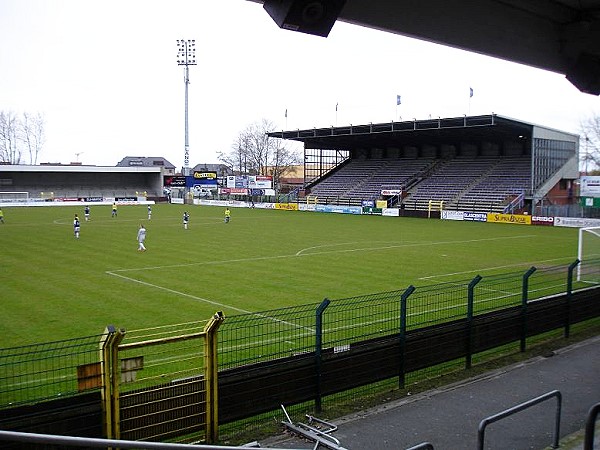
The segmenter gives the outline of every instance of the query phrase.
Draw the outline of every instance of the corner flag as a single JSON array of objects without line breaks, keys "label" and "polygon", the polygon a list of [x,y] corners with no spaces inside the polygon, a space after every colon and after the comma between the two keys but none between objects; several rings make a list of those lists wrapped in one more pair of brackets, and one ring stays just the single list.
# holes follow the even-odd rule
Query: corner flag
[{"label": "corner flag", "polygon": [[469,88],[469,96],[470,98],[473,97],[474,93],[473,88]]},{"label": "corner flag", "polygon": [[396,101],[397,105],[400,105],[401,103],[401,96],[399,95],[397,95],[397,99]]}]

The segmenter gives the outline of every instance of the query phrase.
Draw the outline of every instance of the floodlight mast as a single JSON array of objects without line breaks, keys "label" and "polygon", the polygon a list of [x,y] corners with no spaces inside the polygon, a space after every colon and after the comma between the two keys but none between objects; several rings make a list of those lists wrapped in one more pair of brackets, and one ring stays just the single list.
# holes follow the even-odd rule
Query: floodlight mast
[{"label": "floodlight mast", "polygon": [[189,156],[189,136],[188,113],[188,98],[189,76],[189,65],[196,65],[195,52],[195,40],[186,40],[182,39],[177,41],[178,50],[177,61],[178,65],[185,66],[184,72],[185,94],[185,136],[184,159],[183,175],[187,176],[190,175]]}]

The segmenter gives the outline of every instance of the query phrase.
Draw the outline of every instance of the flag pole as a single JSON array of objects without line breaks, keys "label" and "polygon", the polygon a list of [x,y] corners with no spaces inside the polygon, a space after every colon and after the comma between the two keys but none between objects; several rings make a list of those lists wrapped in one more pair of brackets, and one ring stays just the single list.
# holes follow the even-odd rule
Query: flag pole
[{"label": "flag pole", "polygon": [[335,109],[336,113],[335,118],[335,125],[337,128],[338,120],[338,108],[339,102],[336,102],[336,106]]}]

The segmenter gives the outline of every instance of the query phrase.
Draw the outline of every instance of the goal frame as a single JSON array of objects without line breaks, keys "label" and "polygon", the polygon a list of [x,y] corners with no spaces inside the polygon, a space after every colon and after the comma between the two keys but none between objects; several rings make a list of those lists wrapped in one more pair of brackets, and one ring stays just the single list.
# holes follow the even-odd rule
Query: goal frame
[{"label": "goal frame", "polygon": [[[0,203],[27,203],[30,198],[29,191],[0,191]],[[14,197],[9,197],[12,195]]]},{"label": "goal frame", "polygon": [[584,246],[583,244],[585,233],[588,232],[600,238],[600,226],[594,226],[592,227],[583,227],[579,228],[578,233],[578,245],[577,256],[579,263],[577,266],[577,281],[583,281],[581,278],[581,271],[582,265],[585,261],[584,256]]}]

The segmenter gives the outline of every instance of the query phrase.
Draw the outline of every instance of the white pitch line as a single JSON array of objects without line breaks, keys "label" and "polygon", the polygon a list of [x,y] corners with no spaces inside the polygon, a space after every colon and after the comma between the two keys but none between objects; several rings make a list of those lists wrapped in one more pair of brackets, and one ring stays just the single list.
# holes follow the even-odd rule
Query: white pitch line
[{"label": "white pitch line", "polygon": [[[513,236],[453,241],[432,241],[413,243],[406,243],[394,245],[364,247],[360,248],[323,251],[308,253],[301,253],[307,250],[312,249],[317,247],[309,247],[301,250],[293,254],[264,256],[224,260],[195,262],[191,263],[177,264],[125,269],[115,269],[109,273],[154,270],[160,270],[173,268],[227,264],[242,262],[251,262],[258,261],[304,257],[340,253],[346,253],[364,251],[369,251],[384,250],[398,248],[453,244],[461,244],[492,241],[510,239],[521,239],[535,237],[532,235],[524,235],[522,236]],[[348,244],[338,244],[342,246]]]},{"label": "white pitch line", "polygon": [[312,328],[299,325],[286,321],[278,319],[258,313],[256,313],[229,305],[217,302],[190,294],[183,292],[174,290],[166,287],[143,281],[130,277],[109,271],[105,271],[106,274],[114,276],[149,287],[165,291],[175,295],[181,296],[216,306],[233,310],[247,314],[251,314],[255,316],[265,318],[276,322],[285,324],[294,327],[303,329],[312,330]]},{"label": "white pitch line", "polygon": [[[467,271],[458,272],[442,274],[427,276],[418,278],[419,280],[423,280],[448,277],[459,275],[462,275],[471,273],[488,271],[493,270],[509,268],[518,267],[526,265],[531,265],[535,263],[529,262],[524,262],[522,263],[518,263],[506,265],[485,268],[475,269]],[[562,258],[557,258],[540,261],[535,262],[540,263],[553,262],[567,260],[573,261],[573,258],[564,257],[560,257]]]},{"label": "white pitch line", "polygon": [[142,271],[149,270],[162,270],[168,268],[224,264],[243,262],[280,259],[301,257],[337,253],[344,253],[360,251],[369,251],[421,246],[441,245],[448,244],[460,244],[478,242],[483,242],[508,239],[530,238],[533,235],[526,235],[522,236],[515,236],[465,240],[457,241],[451,241],[423,242],[406,244],[379,246],[381,247],[367,247],[355,249],[348,249],[316,252],[303,255],[302,251],[313,249],[318,247],[308,247],[292,255],[285,255],[267,256],[216,261],[210,261],[139,268],[135,269],[118,269],[110,271],[106,271],[106,274],[122,278],[126,280],[153,288],[163,290],[170,293],[220,307],[227,308],[243,313],[250,314],[265,318],[294,327],[312,331],[312,328],[299,325],[246,310],[175,290],[151,283],[146,282],[120,274],[123,272]]},{"label": "white pitch line", "polygon": [[202,302],[221,307],[230,308],[239,312],[244,313],[251,313],[251,311],[246,310],[234,307],[233,306],[224,304],[207,299],[183,292],[172,289],[166,287],[143,281],[123,275],[116,273],[113,271],[106,271],[106,274],[114,276],[136,283],[149,287],[165,291],[176,295],[185,297]]}]

